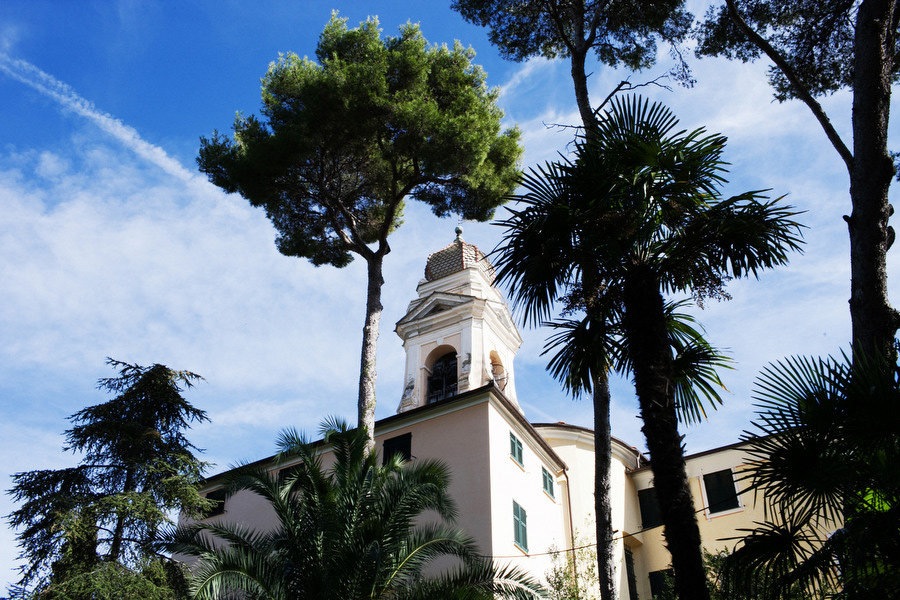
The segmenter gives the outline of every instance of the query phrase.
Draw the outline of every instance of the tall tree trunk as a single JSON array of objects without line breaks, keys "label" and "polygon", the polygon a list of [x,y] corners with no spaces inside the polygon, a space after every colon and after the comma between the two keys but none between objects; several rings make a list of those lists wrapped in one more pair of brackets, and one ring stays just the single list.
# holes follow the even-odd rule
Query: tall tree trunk
[{"label": "tall tree trunk", "polygon": [[591,104],[590,104],[585,67],[587,51],[587,48],[579,48],[572,51],[570,60],[571,76],[573,80],[577,107],[586,133],[589,134],[596,129],[596,122]]},{"label": "tall tree trunk", "polygon": [[610,413],[611,399],[609,385],[609,362],[604,344],[608,335],[606,316],[597,305],[602,283],[597,276],[598,269],[588,262],[581,264],[581,274],[586,312],[592,326],[600,329],[602,333],[599,337],[601,346],[594,351],[595,362],[592,366],[591,378],[593,406],[594,452],[595,467],[594,474],[594,493],[596,558],[601,600],[617,600],[612,519],[611,512],[611,436]]},{"label": "tall tree trunk", "polygon": [[604,369],[595,374],[593,385],[594,439],[595,459],[595,509],[596,523],[595,530],[597,545],[597,565],[601,600],[617,600],[616,590],[614,549],[610,494],[611,484],[611,463],[612,453],[611,446],[610,405],[611,401],[609,388],[608,371]]},{"label": "tall tree trunk", "polygon": [[[852,129],[853,133],[853,160],[850,178],[851,214],[846,218],[850,241],[851,287],[850,306],[854,363],[857,353],[872,354],[886,365],[895,364],[893,343],[900,320],[888,301],[886,254],[894,240],[894,230],[887,224],[893,210],[888,201],[888,189],[894,174],[894,165],[887,146],[896,23],[894,0],[864,0],[858,7],[854,44]],[[860,589],[853,576],[845,578],[845,593],[849,599],[866,597],[866,590]],[[860,508],[848,500],[844,507],[844,518],[850,521]],[[845,566],[850,574],[855,570],[851,563]]]},{"label": "tall tree trunk", "polygon": [[855,31],[853,77],[853,165],[850,175],[851,215],[845,218],[849,228],[851,263],[851,287],[850,308],[854,351],[860,350],[890,359],[893,354],[893,342],[900,320],[897,312],[889,304],[887,293],[886,253],[893,241],[894,233],[887,223],[893,210],[888,201],[888,191],[894,171],[887,144],[895,37],[895,4],[893,0],[865,0],[859,6]]},{"label": "tall tree trunk", "polygon": [[647,270],[633,274],[626,282],[624,288],[624,328],[632,361],[636,393],[639,401],[644,434],[649,452],[654,485],[662,516],[666,545],[671,555],[675,578],[676,591],[680,600],[710,600],[702,555],[700,535],[686,471],[682,441],[679,433],[674,397],[672,357],[666,327],[663,299],[659,291],[659,283],[651,273]]},{"label": "tall tree trunk", "polygon": [[374,431],[376,396],[376,354],[380,320],[383,309],[381,301],[381,291],[384,281],[382,272],[384,255],[380,253],[375,253],[366,258],[367,264],[367,288],[366,311],[361,351],[358,403],[358,427],[364,428],[369,439],[368,448],[370,452],[374,450]]}]

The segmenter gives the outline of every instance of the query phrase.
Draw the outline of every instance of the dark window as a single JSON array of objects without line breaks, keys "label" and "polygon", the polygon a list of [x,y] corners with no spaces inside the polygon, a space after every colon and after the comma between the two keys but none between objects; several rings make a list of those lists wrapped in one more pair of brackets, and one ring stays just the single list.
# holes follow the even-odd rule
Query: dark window
[{"label": "dark window", "polygon": [[225,512],[226,489],[221,488],[205,494],[206,499],[214,502],[214,505],[204,513],[204,518],[206,518],[222,514]]},{"label": "dark window", "polygon": [[383,443],[383,464],[386,464],[394,455],[398,455],[404,460],[408,461],[412,459],[411,450],[411,433],[407,433],[398,436],[386,439]]},{"label": "dark window", "polygon": [[709,512],[714,513],[739,508],[739,503],[732,473],[733,472],[729,469],[703,475],[704,484]]},{"label": "dark window", "polygon": [[554,481],[552,476],[546,468],[542,467],[543,491],[552,497],[555,497],[554,490]]},{"label": "dark window", "polygon": [[523,465],[523,447],[521,442],[511,431],[510,436],[510,455],[519,465]]},{"label": "dark window", "polygon": [[458,375],[457,372],[457,361],[455,352],[450,352],[437,359],[431,367],[431,372],[427,382],[427,403],[433,403],[453,396],[457,394]]},{"label": "dark window", "polygon": [[663,597],[674,597],[665,594],[673,591],[674,587],[674,573],[672,569],[666,569],[648,573],[652,598]]},{"label": "dark window", "polygon": [[514,543],[527,553],[528,548],[527,539],[527,515],[525,510],[513,500]]},{"label": "dark window", "polygon": [[645,529],[658,526],[662,524],[661,512],[655,490],[655,488],[649,488],[638,491],[638,496],[642,521],[642,528]]},{"label": "dark window", "polygon": [[637,589],[633,554],[631,548],[625,545],[625,559],[627,583],[628,587],[629,600],[639,600]]}]

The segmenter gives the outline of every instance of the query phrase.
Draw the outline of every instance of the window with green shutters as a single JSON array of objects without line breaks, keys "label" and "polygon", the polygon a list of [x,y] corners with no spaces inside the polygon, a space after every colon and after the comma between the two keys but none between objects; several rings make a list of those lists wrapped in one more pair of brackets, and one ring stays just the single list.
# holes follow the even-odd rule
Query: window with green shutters
[{"label": "window with green shutters", "polygon": [[523,459],[523,447],[521,442],[511,431],[510,436],[510,455],[519,465],[524,466]]},{"label": "window with green shutters", "polygon": [[549,496],[555,498],[554,487],[554,481],[552,476],[546,468],[542,467],[542,471],[543,489]]},{"label": "window with green shutters", "polygon": [[513,501],[513,514],[514,536],[514,541],[517,546],[526,552],[528,551],[527,536],[527,517],[525,509],[520,506],[517,502]]}]

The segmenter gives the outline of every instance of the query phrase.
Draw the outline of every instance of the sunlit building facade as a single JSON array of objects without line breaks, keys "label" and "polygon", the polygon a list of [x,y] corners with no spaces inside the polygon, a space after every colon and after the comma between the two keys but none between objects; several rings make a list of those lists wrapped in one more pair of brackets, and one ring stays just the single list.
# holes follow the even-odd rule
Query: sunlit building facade
[{"label": "sunlit building facade", "polygon": [[[475,538],[482,553],[502,563],[514,564],[542,580],[550,570],[554,553],[568,550],[594,538],[594,447],[592,430],[563,423],[530,423],[516,397],[514,357],[522,341],[503,296],[494,285],[494,269],[477,247],[464,241],[458,231],[457,240],[429,256],[416,296],[395,328],[406,353],[404,384],[397,413],[375,423],[376,448],[382,456],[398,453],[410,460],[441,459],[452,471],[451,493],[459,509],[458,525]],[[671,561],[664,542],[648,461],[635,447],[615,438],[612,442],[611,496],[619,597],[649,600],[662,583]],[[754,508],[753,498],[741,493],[740,472],[745,455],[737,445],[687,456],[687,467],[704,546],[712,552],[732,547],[738,530],[762,519],[761,509]],[[244,491],[229,498],[212,517],[238,521],[263,528],[274,526],[274,517],[260,498]],[[211,498],[222,498],[221,476],[207,481],[205,491]]]}]

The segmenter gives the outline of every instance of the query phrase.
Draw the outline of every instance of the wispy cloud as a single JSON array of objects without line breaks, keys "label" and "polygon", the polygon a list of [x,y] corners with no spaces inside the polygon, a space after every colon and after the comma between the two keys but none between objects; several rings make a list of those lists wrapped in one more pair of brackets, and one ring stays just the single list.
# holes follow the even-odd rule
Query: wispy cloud
[{"label": "wispy cloud", "polygon": [[9,77],[30,87],[42,95],[57,102],[63,107],[87,119],[99,128],[113,137],[140,157],[155,165],[170,175],[185,182],[203,181],[198,175],[186,169],[176,160],[167,154],[163,149],[144,140],[136,130],[112,116],[97,109],[92,103],[81,96],[69,86],[29,62],[11,56],[5,52],[0,52],[0,70]]}]

